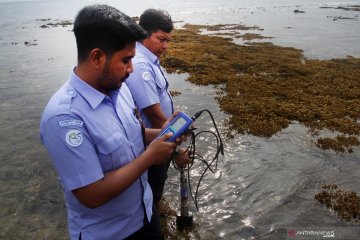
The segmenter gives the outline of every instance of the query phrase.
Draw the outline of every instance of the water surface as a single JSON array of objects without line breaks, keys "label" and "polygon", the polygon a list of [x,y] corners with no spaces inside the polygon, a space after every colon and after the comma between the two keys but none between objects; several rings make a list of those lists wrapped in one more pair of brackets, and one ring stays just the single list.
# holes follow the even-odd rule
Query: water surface
[{"label": "water surface", "polygon": [[[67,239],[66,213],[61,190],[54,170],[45,150],[40,143],[38,135],[38,126],[41,113],[49,98],[67,79],[72,68],[76,63],[76,47],[71,27],[41,28],[43,21],[38,20],[50,18],[50,22],[61,20],[72,20],[80,7],[96,1],[66,1],[0,1],[0,109],[1,139],[0,150],[0,239]],[[338,154],[323,151],[315,147],[307,129],[295,123],[271,138],[260,138],[249,135],[236,135],[234,139],[225,139],[225,155],[219,163],[215,174],[207,173],[201,184],[198,197],[199,211],[192,204],[191,209],[194,214],[195,228],[187,235],[192,239],[279,239],[286,236],[286,230],[297,227],[325,227],[340,232],[344,229],[351,233],[358,231],[358,224],[341,221],[332,213],[313,199],[323,184],[336,183],[345,190],[360,192],[359,148],[349,154]],[[330,8],[324,10],[320,6],[338,6],[342,4],[359,4],[358,1],[267,1],[217,1],[213,0],[199,1],[167,1],[163,0],[149,1],[143,0],[125,4],[119,1],[97,1],[111,4],[132,16],[139,16],[144,9],[151,7],[168,9],[179,26],[185,23],[206,24],[239,23],[259,26],[265,30],[256,32],[274,38],[270,40],[279,45],[302,48],[306,57],[326,59],[348,56],[360,57],[360,33],[358,12]],[[211,110],[220,128],[224,129],[223,123],[227,115],[219,110],[215,98],[216,89],[211,86],[195,86],[185,81],[186,75],[169,75],[172,90],[179,90],[182,94],[174,98],[175,105],[190,115],[204,108]],[[179,173],[171,168],[166,195],[177,206],[179,191]],[[198,152],[210,157],[214,153],[213,138],[204,135]],[[193,185],[198,180],[205,167],[197,162],[191,172]],[[205,114],[196,124],[203,129],[213,129],[210,120]],[[178,233],[170,219],[173,236],[187,237]],[[333,16],[342,16],[353,18],[334,21]],[[306,12],[301,14],[294,14],[295,8]]]}]

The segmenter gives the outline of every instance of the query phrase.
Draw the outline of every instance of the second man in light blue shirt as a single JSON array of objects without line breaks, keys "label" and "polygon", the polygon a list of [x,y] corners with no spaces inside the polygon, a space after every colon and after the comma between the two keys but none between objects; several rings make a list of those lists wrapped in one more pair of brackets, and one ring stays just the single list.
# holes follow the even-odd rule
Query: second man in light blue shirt
[{"label": "second man in light blue shirt", "polygon": [[[126,82],[133,96],[136,105],[140,111],[141,117],[144,123],[145,127],[156,128],[162,127],[167,118],[174,112],[172,98],[169,92],[169,84],[164,71],[160,65],[159,59],[162,54],[167,50],[173,28],[172,20],[169,14],[165,11],[152,9],[148,9],[140,16],[139,25],[148,32],[148,37],[142,41],[137,43],[136,48],[136,54],[133,61],[134,72],[129,77]],[[162,165],[155,165],[149,168],[148,174],[149,182],[153,192],[154,202],[160,214],[176,215],[176,211],[172,209],[162,196],[170,162]],[[181,158],[189,160],[188,154],[180,154]]]}]

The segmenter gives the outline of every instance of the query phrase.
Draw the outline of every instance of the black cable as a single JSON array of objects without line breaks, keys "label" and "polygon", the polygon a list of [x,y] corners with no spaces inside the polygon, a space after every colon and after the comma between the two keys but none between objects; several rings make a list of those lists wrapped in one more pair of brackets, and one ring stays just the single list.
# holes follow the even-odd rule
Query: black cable
[{"label": "black cable", "polygon": [[[196,159],[200,159],[206,166],[206,167],[202,174],[201,175],[196,188],[195,195],[193,198],[195,205],[198,211],[198,207],[197,200],[198,192],[200,185],[201,182],[207,171],[209,170],[213,173],[215,172],[211,167],[214,161],[216,161],[216,167],[217,165],[218,156],[220,152],[220,148],[219,143],[217,146],[217,150],[215,155],[211,162],[209,163],[205,160],[203,156],[197,154],[198,158]],[[199,132],[198,134],[206,132],[210,132],[209,131]],[[218,138],[215,134],[217,141],[218,142]],[[191,194],[193,193],[191,192],[190,192]]]},{"label": "black cable", "polygon": [[204,109],[204,110],[202,110],[194,114],[194,116],[192,118],[194,122],[204,111],[206,111],[210,116],[216,131],[217,135],[219,138],[220,144],[219,148],[222,155],[224,155],[223,143],[222,142],[221,136],[219,132],[215,121],[212,114],[211,113],[208,109]]},{"label": "black cable", "polygon": [[[179,171],[183,170],[187,170],[187,177],[190,195],[198,211],[198,200],[197,202],[198,191],[202,180],[208,170],[210,170],[213,174],[215,171],[211,167],[214,162],[216,162],[215,169],[217,169],[217,165],[218,157],[220,153],[224,156],[224,149],[221,137],[219,132],[215,121],[210,111],[205,109],[194,114],[194,116],[190,118],[194,121],[200,117],[203,112],[207,112],[210,116],[216,131],[216,133],[212,131],[201,131],[195,134],[192,130],[191,135],[191,140],[186,150],[183,154],[188,153],[191,160],[191,163],[186,166],[188,167],[180,168],[178,167],[173,158],[172,160],[174,167]],[[216,140],[216,148],[217,150],[213,158],[210,163],[201,155],[196,153],[196,137],[204,133],[209,133],[214,135]],[[195,194],[194,196],[191,187],[190,169],[193,165],[195,160],[199,160],[207,166],[201,175],[196,187]]]}]

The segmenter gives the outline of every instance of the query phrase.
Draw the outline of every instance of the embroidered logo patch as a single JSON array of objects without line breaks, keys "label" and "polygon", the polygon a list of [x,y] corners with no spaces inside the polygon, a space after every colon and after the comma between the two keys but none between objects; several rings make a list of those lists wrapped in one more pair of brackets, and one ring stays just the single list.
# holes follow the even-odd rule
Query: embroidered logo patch
[{"label": "embroidered logo patch", "polygon": [[82,127],[83,125],[83,121],[77,120],[63,120],[65,121],[60,121],[59,123],[60,127],[75,126]]},{"label": "embroidered logo patch", "polygon": [[82,144],[83,140],[83,133],[80,131],[76,129],[70,129],[66,134],[66,140],[67,144],[73,147],[76,147]]},{"label": "embroidered logo patch", "polygon": [[147,71],[145,72],[143,72],[142,77],[145,81],[147,81],[151,79],[151,73]]}]

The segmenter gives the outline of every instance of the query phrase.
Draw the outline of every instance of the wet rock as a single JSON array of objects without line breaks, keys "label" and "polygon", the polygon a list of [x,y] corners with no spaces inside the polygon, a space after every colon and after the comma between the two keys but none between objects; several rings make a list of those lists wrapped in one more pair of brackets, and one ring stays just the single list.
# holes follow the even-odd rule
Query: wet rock
[{"label": "wet rock", "polygon": [[293,11],[295,12],[293,13],[305,13],[305,11],[302,11],[297,9]]},{"label": "wet rock", "polygon": [[181,95],[181,92],[177,91],[170,91],[170,95],[173,97]]},{"label": "wet rock", "polygon": [[[39,44],[37,43],[35,43],[30,41],[26,41],[25,40],[24,45],[28,47],[29,46],[35,46]],[[34,40],[35,42],[38,40]]]},{"label": "wet rock", "polygon": [[338,9],[348,11],[360,11],[360,5],[346,5],[344,6],[336,6],[338,7],[330,6],[320,6],[320,8],[327,9]]},{"label": "wet rock", "polygon": [[360,5],[349,5],[345,6],[340,6],[335,9],[341,9],[347,11],[360,11]]},{"label": "wet rock", "polygon": [[41,28],[60,27],[59,26],[63,27],[72,26],[73,24],[73,22],[69,20],[61,20],[57,19],[53,20],[49,18],[44,18],[46,19],[36,19],[36,21],[44,22],[48,22],[48,23],[40,25]]}]

